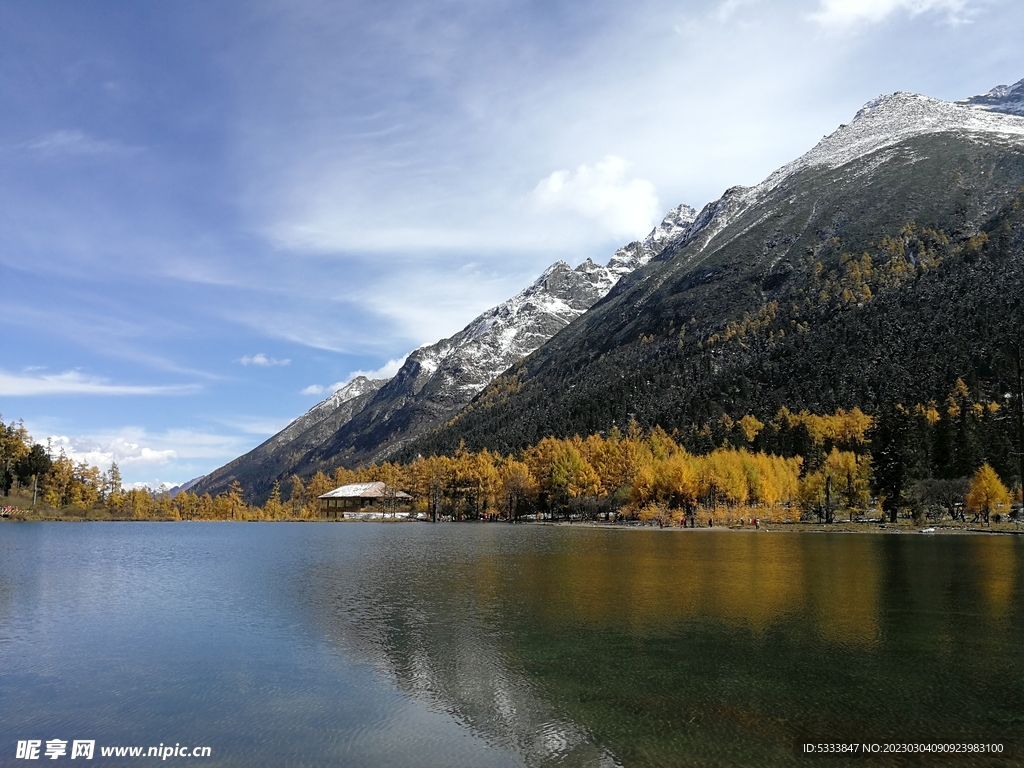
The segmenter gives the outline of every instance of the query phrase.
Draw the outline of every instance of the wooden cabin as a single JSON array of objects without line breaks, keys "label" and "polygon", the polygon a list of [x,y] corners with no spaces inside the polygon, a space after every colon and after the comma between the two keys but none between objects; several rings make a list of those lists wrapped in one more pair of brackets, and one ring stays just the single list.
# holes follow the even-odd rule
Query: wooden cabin
[{"label": "wooden cabin", "polygon": [[344,485],[318,497],[321,503],[321,511],[324,517],[381,517],[387,514],[394,514],[397,505],[403,505],[412,500],[410,495],[402,491],[389,487],[382,481]]}]

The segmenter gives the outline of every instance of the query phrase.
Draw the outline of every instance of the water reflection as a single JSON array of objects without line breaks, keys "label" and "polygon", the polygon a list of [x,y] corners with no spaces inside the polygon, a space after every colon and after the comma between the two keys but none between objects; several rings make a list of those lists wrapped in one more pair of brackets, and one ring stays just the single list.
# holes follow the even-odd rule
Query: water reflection
[{"label": "water reflection", "polygon": [[794,739],[807,734],[869,738],[1015,738],[1023,708],[1024,668],[1016,651],[1022,640],[1020,543],[1008,537],[934,537],[601,531],[480,525],[392,527],[365,543],[355,568],[331,573],[330,559],[312,564],[318,587],[309,605],[313,618],[332,641],[384,668],[404,691],[444,709],[491,742],[516,750],[529,765],[683,764],[690,760],[758,765],[790,764]]},{"label": "water reflection", "polygon": [[624,532],[623,540],[595,542],[592,548],[583,543],[554,557],[530,553],[521,567],[526,594],[538,596],[538,610],[548,615],[569,616],[597,627],[626,624],[648,629],[702,617],[761,634],[788,617],[808,615],[822,636],[843,643],[870,644],[878,639],[878,551],[866,537],[822,537],[818,540],[751,534],[646,535]]},{"label": "water reflection", "polygon": [[[171,739],[214,745],[222,767],[355,765],[808,766],[792,749],[798,737],[1010,742],[1024,732],[1024,540],[1013,537],[873,536],[614,530],[495,525],[124,524],[0,525],[0,751],[22,739],[91,733],[109,743],[152,744]],[[1014,758],[952,759],[952,765],[1009,765],[1023,753]]]},{"label": "water reflection", "polygon": [[1010,537],[972,537],[970,543],[971,569],[977,576],[977,581],[983,596],[988,613],[992,618],[1006,618],[1011,610],[1019,576],[1018,562],[1020,549]]},{"label": "water reflection", "polygon": [[[404,692],[444,710],[495,746],[516,751],[530,767],[550,765],[610,767],[621,765],[609,751],[596,745],[586,730],[550,704],[524,672],[509,660],[501,617],[494,614],[506,604],[503,546],[514,543],[499,535],[494,539],[460,536],[456,528],[396,532],[408,535],[371,540],[355,570],[333,571],[329,562],[310,563],[318,587],[309,604],[318,626],[349,655],[358,655],[387,672]],[[482,532],[505,533],[492,528]]]}]

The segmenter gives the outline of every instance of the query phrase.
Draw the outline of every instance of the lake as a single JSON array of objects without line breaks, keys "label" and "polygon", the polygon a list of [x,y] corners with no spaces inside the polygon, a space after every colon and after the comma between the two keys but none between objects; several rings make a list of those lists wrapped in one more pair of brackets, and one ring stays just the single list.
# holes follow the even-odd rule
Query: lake
[{"label": "lake", "polygon": [[[497,524],[109,523],[0,524],[0,765],[66,764],[76,740],[96,742],[92,765],[154,765],[162,759],[102,756],[102,747],[210,748],[209,758],[168,757],[167,763],[209,766],[651,766],[1020,765],[1024,758],[1024,539],[1012,536],[874,535],[632,530]],[[1002,743],[1003,754],[887,756],[851,759],[802,755],[798,743]],[[40,761],[17,759],[18,742],[40,741]],[[49,740],[67,741],[66,753],[48,761],[44,752]]]}]

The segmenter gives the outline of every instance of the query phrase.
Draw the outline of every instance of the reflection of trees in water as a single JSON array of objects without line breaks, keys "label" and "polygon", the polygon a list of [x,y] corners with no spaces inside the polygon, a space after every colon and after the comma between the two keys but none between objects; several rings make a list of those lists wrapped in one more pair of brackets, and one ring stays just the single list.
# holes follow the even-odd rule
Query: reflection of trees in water
[{"label": "reflection of trees in water", "polygon": [[318,586],[313,606],[330,639],[386,671],[403,691],[445,711],[493,745],[516,751],[528,766],[552,765],[608,767],[621,765],[608,751],[597,746],[583,728],[557,712],[524,674],[511,663],[503,648],[508,641],[496,622],[486,579],[478,579],[487,563],[463,561],[405,546],[408,542],[389,541],[387,546],[375,546],[357,561],[358,570],[326,576],[322,570],[311,582]]},{"label": "reflection of trees in water", "polygon": [[555,553],[525,553],[521,567],[520,590],[532,598],[539,613],[578,621],[594,628],[632,626],[655,632],[700,618],[761,634],[794,616],[808,616],[819,636],[844,645],[867,646],[878,639],[879,591],[877,549],[868,537],[817,537],[810,546],[792,536],[725,532],[620,532],[615,533],[619,540],[603,541],[598,546],[571,548]]},{"label": "reflection of trees in water", "polygon": [[1023,679],[1021,662],[1007,655],[1006,643],[1021,633],[1020,543],[1008,538],[990,538],[613,531],[454,525],[406,526],[378,537],[342,572],[324,578],[331,565],[318,566],[317,612],[329,635],[385,668],[403,690],[446,710],[494,744],[515,749],[528,764],[608,765],[702,754],[713,761],[732,749],[786,760],[796,733],[809,726],[879,735],[878,719],[891,735],[997,736],[1002,720],[990,713],[983,723],[970,713],[990,711],[995,694],[1012,709],[1022,696],[1007,689],[1007,681]]}]

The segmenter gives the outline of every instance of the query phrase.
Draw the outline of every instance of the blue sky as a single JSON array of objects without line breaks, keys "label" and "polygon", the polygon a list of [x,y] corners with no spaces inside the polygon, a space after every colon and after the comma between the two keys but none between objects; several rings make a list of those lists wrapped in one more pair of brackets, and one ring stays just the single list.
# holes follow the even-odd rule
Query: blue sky
[{"label": "blue sky", "polygon": [[358,371],[392,370],[409,350],[455,332],[481,311],[514,294],[556,259],[605,261],[618,246],[643,235],[676,203],[703,206],[734,184],[753,184],[800,154],[876,95],[904,89],[954,101],[1024,77],[1024,5],[1017,0],[617,0],[261,1],[112,3],[11,1],[0,4],[0,408],[4,422],[22,418],[34,437],[104,467],[117,460],[127,482],[181,482],[209,471],[253,447]]}]

